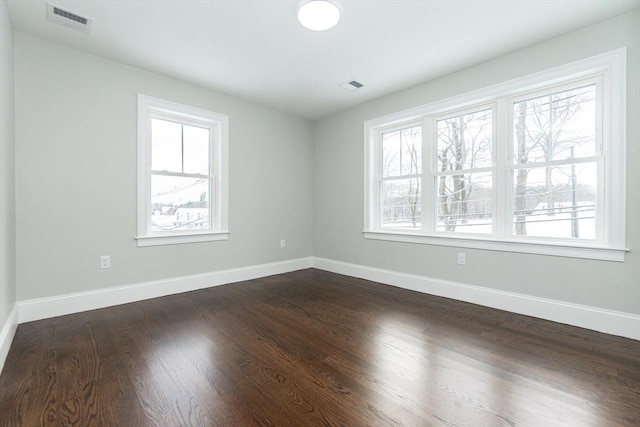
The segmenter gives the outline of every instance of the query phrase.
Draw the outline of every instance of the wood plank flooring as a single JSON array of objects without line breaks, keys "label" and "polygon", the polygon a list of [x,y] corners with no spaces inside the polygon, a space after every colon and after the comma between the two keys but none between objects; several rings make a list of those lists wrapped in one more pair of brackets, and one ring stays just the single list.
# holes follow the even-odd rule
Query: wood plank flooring
[{"label": "wood plank flooring", "polygon": [[409,291],[312,269],[19,325],[0,380],[0,426],[396,426],[640,426],[640,342]]}]

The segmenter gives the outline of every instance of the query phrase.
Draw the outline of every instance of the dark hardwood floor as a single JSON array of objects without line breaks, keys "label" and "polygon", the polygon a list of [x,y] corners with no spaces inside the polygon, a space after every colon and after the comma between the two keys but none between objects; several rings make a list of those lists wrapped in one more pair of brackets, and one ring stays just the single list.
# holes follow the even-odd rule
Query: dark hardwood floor
[{"label": "dark hardwood floor", "polygon": [[81,426],[225,426],[264,425],[287,426],[337,425],[352,426],[640,426],[640,346],[639,342],[315,270],[297,272],[19,325],[0,380],[0,426],[76,425]]}]

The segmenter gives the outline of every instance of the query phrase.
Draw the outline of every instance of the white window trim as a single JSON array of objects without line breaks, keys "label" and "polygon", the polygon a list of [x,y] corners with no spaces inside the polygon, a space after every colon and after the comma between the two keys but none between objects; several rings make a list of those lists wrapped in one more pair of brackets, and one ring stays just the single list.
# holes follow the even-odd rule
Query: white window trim
[{"label": "white window trim", "polygon": [[[140,94],[138,98],[138,232],[136,239],[139,247],[224,240],[228,239],[228,156],[229,120],[228,116]],[[151,232],[149,223],[151,202],[150,186],[151,182],[151,117],[166,115],[183,120],[187,123],[191,122],[202,123],[211,126],[215,133],[210,149],[210,165],[214,181],[210,190],[213,196],[211,201],[212,219],[210,230],[184,230],[172,232]]]},{"label": "white window trim", "polygon": [[[560,256],[623,262],[625,253],[629,250],[625,247],[626,193],[625,181],[626,177],[626,47],[610,52],[471,92],[370,120],[364,123],[365,147],[365,222],[364,237],[370,239],[534,254]],[[617,191],[603,191],[603,206],[608,207],[604,219],[602,240],[597,243],[547,238],[515,238],[499,233],[489,236],[431,233],[422,231],[379,228],[379,195],[377,194],[379,135],[381,131],[403,127],[423,120],[428,125],[426,116],[433,117],[441,114],[498,101],[502,102],[542,88],[587,78],[602,73],[603,105],[602,154],[605,159],[604,181],[600,180],[599,185],[606,181],[606,187]],[[496,150],[497,161],[506,164],[507,150]],[[508,206],[496,206],[496,215],[504,215]],[[502,186],[509,182],[505,176],[495,181]],[[496,136],[507,142],[509,134]],[[431,220],[423,209],[423,220]],[[422,135],[427,135],[431,130],[426,126]],[[495,117],[499,121],[506,121],[509,117]],[[496,192],[500,191],[504,194],[504,188],[496,188]],[[509,132],[508,127],[497,132]],[[423,174],[428,170],[424,163]],[[428,147],[422,147],[425,154]]]}]

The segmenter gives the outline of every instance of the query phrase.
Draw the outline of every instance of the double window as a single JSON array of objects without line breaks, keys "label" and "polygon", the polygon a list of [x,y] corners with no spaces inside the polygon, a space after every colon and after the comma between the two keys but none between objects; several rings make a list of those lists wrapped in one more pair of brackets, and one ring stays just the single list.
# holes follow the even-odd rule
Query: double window
[{"label": "double window", "polygon": [[142,95],[139,95],[138,175],[139,204],[138,213],[138,245],[142,246],[226,239],[227,235],[227,170],[228,120],[227,116]]},{"label": "double window", "polygon": [[624,50],[608,54],[469,94],[366,122],[366,237],[389,240],[614,260],[622,260],[624,255]]}]

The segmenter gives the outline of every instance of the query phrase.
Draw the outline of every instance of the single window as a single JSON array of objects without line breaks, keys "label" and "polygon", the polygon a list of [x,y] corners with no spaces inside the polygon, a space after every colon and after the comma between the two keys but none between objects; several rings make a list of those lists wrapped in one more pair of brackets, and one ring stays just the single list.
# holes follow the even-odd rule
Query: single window
[{"label": "single window", "polygon": [[435,120],[437,134],[434,154],[437,162],[434,178],[437,191],[434,202],[436,210],[435,230],[439,232],[454,232],[491,234],[493,230],[492,214],[494,197],[493,192],[493,110],[490,108]]},{"label": "single window", "polygon": [[603,166],[597,142],[597,131],[602,120],[597,117],[599,95],[595,83],[580,87],[574,87],[556,92],[546,92],[540,95],[513,103],[513,156],[511,165],[513,181],[513,233],[518,236],[532,236],[571,239],[597,240],[597,216],[603,213],[597,211],[599,170]]},{"label": "single window", "polygon": [[625,80],[624,76],[626,51],[620,50],[492,87],[366,122],[366,216],[365,237],[378,239],[623,261],[624,257],[625,213]]},{"label": "single window", "polygon": [[145,96],[139,94],[138,140],[138,245],[143,246],[227,239],[227,204],[228,116]]},{"label": "single window", "polygon": [[421,126],[413,126],[397,130],[382,133],[382,175],[381,180],[382,208],[382,217],[381,226],[385,228],[419,228],[421,224],[422,144],[422,131]]}]

